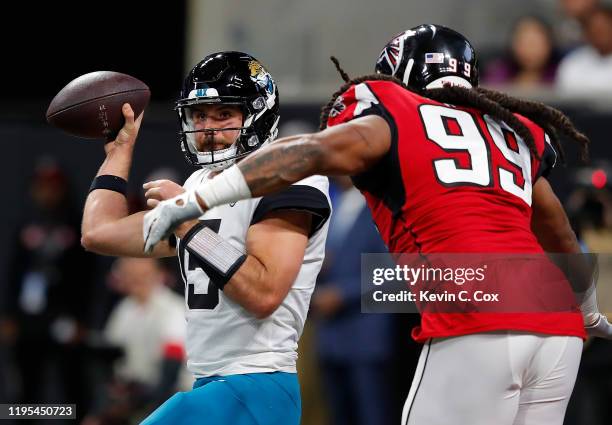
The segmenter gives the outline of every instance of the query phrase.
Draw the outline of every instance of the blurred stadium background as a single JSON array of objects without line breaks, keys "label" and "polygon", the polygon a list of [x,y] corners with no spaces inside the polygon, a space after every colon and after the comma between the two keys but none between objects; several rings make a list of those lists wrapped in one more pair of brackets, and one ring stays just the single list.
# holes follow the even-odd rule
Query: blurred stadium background
[{"label": "blurred stadium background", "polygon": [[[436,23],[452,27],[470,38],[480,55],[481,84],[554,105],[567,113],[592,140],[592,164],[585,168],[576,163],[574,150],[568,146],[568,164],[552,175],[550,180],[572,216],[575,228],[586,248],[602,253],[612,250],[612,200],[610,196],[612,95],[612,4],[606,0],[437,0],[421,1],[289,0],[181,0],[170,3],[108,0],[103,3],[21,3],[3,7],[0,106],[1,172],[4,197],[0,218],[0,402],[79,402],[79,420],[89,424],[138,419],[156,398],[148,389],[109,388],[109,376],[120,373],[113,364],[120,355],[102,338],[109,316],[123,295],[132,296],[110,271],[113,259],[83,255],[78,246],[78,218],[89,186],[103,157],[102,142],[78,140],[48,126],[44,113],[52,97],[74,77],[96,70],[113,70],[133,75],[150,85],[152,96],[139,137],[129,186],[134,209],[143,203],[141,185],[153,175],[183,180],[191,171],[182,158],[176,134],[176,118],[172,108],[186,72],[205,55],[220,50],[244,50],[261,60],[276,79],[281,93],[281,135],[314,130],[318,125],[319,109],[342,83],[328,57],[335,54],[351,77],[371,72],[381,48],[394,34],[422,23]],[[399,315],[360,324],[358,299],[342,298],[344,288],[334,288],[332,251],[319,293],[314,296],[312,315],[301,343],[303,425],[339,424],[340,415],[354,424],[398,423],[420,347],[410,341],[409,330],[417,318]],[[588,344],[566,423],[586,425],[609,424],[612,419],[612,347],[601,340]],[[178,293],[183,290],[173,261],[163,262],[163,282]],[[52,223],[57,233],[36,233],[42,223]],[[343,183],[336,182],[334,193],[340,201]],[[60,240],[43,253],[47,238]],[[349,346],[358,331],[361,348]]]}]

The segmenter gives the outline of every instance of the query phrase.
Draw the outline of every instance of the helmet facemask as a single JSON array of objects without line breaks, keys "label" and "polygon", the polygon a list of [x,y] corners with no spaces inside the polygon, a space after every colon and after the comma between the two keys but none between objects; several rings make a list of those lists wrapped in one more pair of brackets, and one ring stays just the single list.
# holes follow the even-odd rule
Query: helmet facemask
[{"label": "helmet facemask", "polygon": [[[198,113],[205,111],[201,105],[211,104],[207,102],[193,102],[188,106],[176,105],[181,128],[180,135],[182,149],[193,165],[200,165],[213,170],[221,170],[233,164],[239,155],[239,140],[248,133],[248,128],[243,126],[244,120],[241,116],[239,126],[232,125],[224,126],[223,120],[219,120],[221,125],[212,127],[202,127],[196,120]],[[227,145],[227,137],[222,132],[235,132],[233,144]],[[219,103],[219,106],[242,106],[235,103]],[[225,147],[218,147],[220,133],[225,140],[221,142]],[[205,114],[216,113],[214,109],[206,110]],[[198,145],[197,139],[205,139]],[[241,115],[245,114],[240,107]]]}]

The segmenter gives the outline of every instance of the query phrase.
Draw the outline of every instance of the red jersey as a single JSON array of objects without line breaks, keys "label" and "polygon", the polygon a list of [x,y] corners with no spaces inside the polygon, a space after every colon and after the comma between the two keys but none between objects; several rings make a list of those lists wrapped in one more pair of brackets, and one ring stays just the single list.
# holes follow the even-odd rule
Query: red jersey
[{"label": "red jersey", "polygon": [[[367,115],[378,115],[385,119],[391,129],[391,149],[379,162],[367,171],[353,177],[354,184],[364,194],[376,225],[390,252],[403,253],[544,253],[531,229],[532,186],[540,175],[546,175],[555,164],[556,155],[543,129],[524,117],[515,115],[532,133],[541,161],[532,155],[523,140],[507,125],[475,109],[444,104],[419,96],[390,81],[368,81],[351,87],[338,97],[331,110],[327,126],[334,126]],[[518,330],[559,335],[585,336],[581,314],[573,305],[567,312],[506,314],[484,313],[423,313],[421,325],[412,332],[416,340],[496,330]]]}]

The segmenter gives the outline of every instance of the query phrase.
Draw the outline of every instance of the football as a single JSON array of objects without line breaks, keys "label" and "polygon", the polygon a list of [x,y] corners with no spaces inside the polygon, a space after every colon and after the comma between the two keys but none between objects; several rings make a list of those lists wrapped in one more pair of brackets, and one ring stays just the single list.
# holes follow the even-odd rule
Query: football
[{"label": "football", "polygon": [[56,127],[72,135],[89,139],[101,139],[112,140],[123,126],[124,118],[121,111],[123,103],[129,103],[134,111],[136,118],[144,109],[150,100],[150,91],[147,85],[138,79],[126,74],[110,71],[97,71],[80,76],[69,83],[54,97],[49,106],[46,113],[47,122]]}]

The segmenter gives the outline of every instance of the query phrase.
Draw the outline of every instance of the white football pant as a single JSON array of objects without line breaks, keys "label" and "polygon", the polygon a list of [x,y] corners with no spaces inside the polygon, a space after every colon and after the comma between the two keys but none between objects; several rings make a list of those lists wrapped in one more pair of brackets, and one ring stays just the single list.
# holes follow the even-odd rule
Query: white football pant
[{"label": "white football pant", "polygon": [[583,344],[582,339],[576,337],[556,336],[502,331],[430,340],[424,345],[402,416],[402,425],[562,425],[565,413],[578,371]]}]

